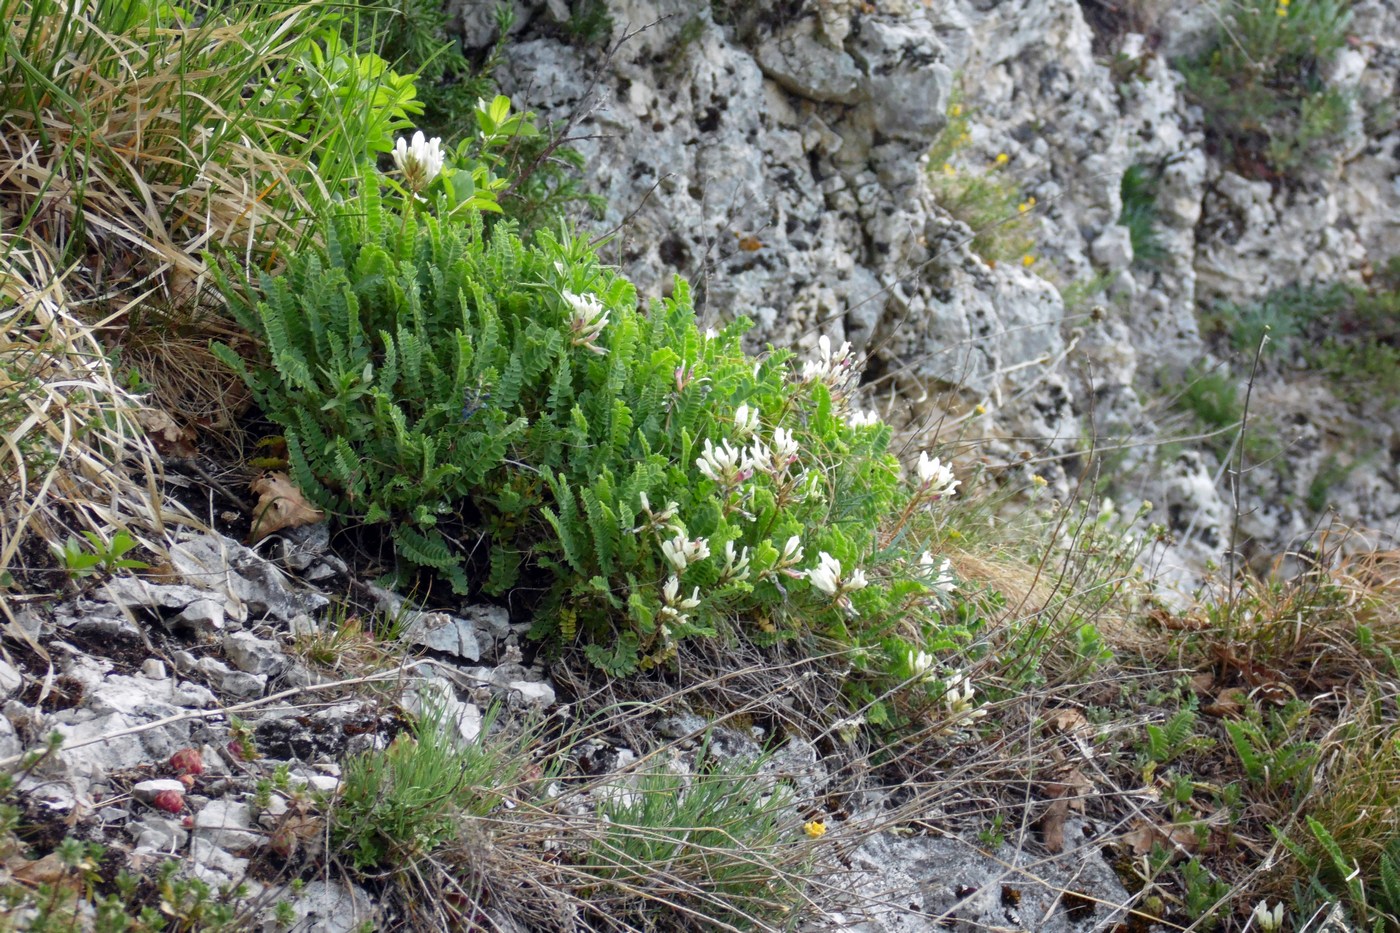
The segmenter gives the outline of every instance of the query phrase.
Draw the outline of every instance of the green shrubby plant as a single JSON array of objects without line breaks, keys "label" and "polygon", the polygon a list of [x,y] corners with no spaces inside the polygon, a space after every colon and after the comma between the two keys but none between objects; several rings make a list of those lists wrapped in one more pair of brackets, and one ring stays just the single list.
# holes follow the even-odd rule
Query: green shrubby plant
[{"label": "green shrubby plant", "polygon": [[1347,400],[1389,407],[1393,398],[1400,397],[1400,278],[1384,272],[1376,276],[1369,287],[1340,283],[1289,286],[1275,290],[1255,304],[1221,303],[1202,318],[1208,328],[1225,336],[1237,351],[1252,354],[1266,333],[1269,339],[1263,344],[1265,356],[1304,365],[1329,377]]},{"label": "green shrubby plant", "polygon": [[[427,570],[463,593],[476,589],[498,595],[517,587],[537,593],[534,635],[563,644],[582,641],[592,662],[616,675],[667,660],[685,638],[739,630],[760,641],[813,633],[875,650],[860,661],[881,668],[879,639],[901,637],[947,643],[942,617],[947,595],[930,567],[921,565],[907,519],[939,504],[958,484],[946,466],[923,455],[915,483],[905,484],[888,448],[890,428],[849,408],[856,374],[852,348],[821,338],[815,357],[798,365],[785,350],[752,357],[742,349],[743,319],[719,331],[699,331],[686,283],[643,313],[631,283],[600,263],[584,239],[543,233],[527,245],[508,222],[486,229],[477,210],[457,210],[449,191],[416,181],[396,211],[387,210],[376,178],[366,175],[352,211],[338,212],[325,226],[326,247],[293,256],[284,275],[264,278],[254,292],[223,282],[240,323],[267,342],[265,356],[249,368],[226,346],[219,356],[242,373],[267,416],[284,431],[294,480],[313,501],[345,520],[386,526],[404,569]],[[438,217],[417,199],[436,191]]]},{"label": "green shrubby plant", "polygon": [[989,262],[1017,260],[1033,264],[1034,239],[1030,234],[1029,214],[1037,205],[1034,197],[1022,197],[1019,184],[1004,171],[1010,158],[1001,153],[988,165],[971,165],[962,154],[970,142],[971,115],[963,106],[960,94],[954,93],[947,112],[947,122],[930,151],[928,158],[928,178],[939,205],[974,231],[971,249]]},{"label": "green shrubby plant", "polygon": [[1207,111],[1206,125],[1226,157],[1246,168],[1266,167],[1271,172],[1286,175],[1331,163],[1333,147],[1348,119],[1351,104],[1344,92],[1327,84],[1327,73],[1345,40],[1350,17],[1350,0],[1232,0],[1223,5],[1220,28],[1213,44],[1200,58],[1178,63],[1190,93]]}]

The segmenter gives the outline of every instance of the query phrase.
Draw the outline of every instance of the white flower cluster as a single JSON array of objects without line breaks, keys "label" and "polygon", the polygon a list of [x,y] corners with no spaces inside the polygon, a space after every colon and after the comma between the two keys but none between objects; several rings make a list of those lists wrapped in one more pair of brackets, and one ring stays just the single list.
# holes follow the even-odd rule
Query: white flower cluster
[{"label": "white flower cluster", "polygon": [[943,464],[938,457],[929,458],[927,452],[921,452],[915,470],[920,481],[919,494],[934,499],[953,494],[960,482],[954,476],[951,466]]},{"label": "white flower cluster", "polygon": [[921,570],[925,576],[929,578],[930,586],[935,590],[946,595],[952,595],[957,589],[957,584],[951,568],[951,562],[945,558],[935,567],[936,558],[928,551],[924,551],[921,555],[919,561]]},{"label": "white flower cluster", "polygon": [[663,630],[669,625],[679,625],[688,621],[688,612],[699,606],[700,602],[699,587],[694,587],[690,596],[686,597],[681,595],[679,578],[672,573],[662,588],[663,604],[658,614],[658,618],[662,624]]},{"label": "white flower cluster", "polygon": [[881,420],[878,414],[873,410],[855,410],[847,417],[846,422],[850,427],[859,428],[870,427],[879,424]]},{"label": "white flower cluster", "polygon": [[404,176],[406,186],[415,194],[421,194],[442,170],[444,163],[441,139],[437,137],[427,140],[421,131],[415,131],[410,142],[401,136],[392,151],[392,158],[397,168]]},{"label": "white flower cluster", "polygon": [[822,335],[818,341],[818,351],[815,359],[804,362],[801,374],[802,381],[806,383],[821,382],[827,385],[833,396],[843,397],[853,381],[855,359],[849,341],[843,342],[837,350],[833,351],[831,338],[827,335]]},{"label": "white flower cluster", "polygon": [[711,555],[707,539],[702,537],[689,539],[684,531],[678,530],[672,538],[662,541],[661,548],[664,557],[677,573],[681,573],[691,564],[706,559]]},{"label": "white flower cluster", "polygon": [[841,608],[851,615],[856,614],[848,595],[867,586],[868,582],[865,572],[861,569],[855,569],[844,575],[840,561],[824,551],[819,553],[817,566],[807,570],[806,575],[811,585],[819,591],[833,598]]},{"label": "white flower cluster", "polygon": [[934,657],[927,652],[910,649],[908,656],[908,663],[915,679],[920,681],[928,679],[932,672],[935,662]]},{"label": "white flower cluster", "polygon": [[943,700],[945,706],[956,722],[976,720],[986,715],[986,711],[975,707],[975,692],[965,672],[957,672],[947,679]]},{"label": "white flower cluster", "polygon": [[1266,899],[1255,905],[1251,917],[1256,927],[1264,933],[1274,933],[1281,930],[1284,917],[1284,905],[1282,901],[1278,902],[1271,910]]},{"label": "white flower cluster", "polygon": [[757,469],[780,481],[785,477],[788,470],[798,459],[799,445],[791,431],[779,427],[774,429],[771,446],[756,438],[751,448],[751,458]]},{"label": "white flower cluster", "polygon": [[633,533],[639,533],[649,529],[654,530],[669,529],[673,531],[679,531],[679,527],[672,524],[673,520],[678,512],[678,503],[673,500],[669,501],[663,509],[657,512],[653,511],[646,492],[641,492],[640,497],[640,502],[643,512],[647,518],[647,523],[636,527],[632,529]]},{"label": "white flower cluster", "polygon": [[751,409],[746,403],[740,405],[736,411],[734,418],[734,427],[736,435],[741,441],[750,439],[756,434],[760,426],[760,412],[755,408]]},{"label": "white flower cluster", "polygon": [[707,438],[704,442],[701,456],[696,459],[696,466],[704,476],[715,482],[728,487],[737,486],[753,475],[754,463],[748,451],[742,447],[736,448],[726,439],[716,446]]},{"label": "white flower cluster", "polygon": [[741,551],[736,551],[733,541],[726,541],[724,551],[724,563],[721,569],[721,580],[726,582],[733,581],[743,581],[748,578],[750,567],[750,547],[744,546]]},{"label": "white flower cluster", "polygon": [[804,550],[797,535],[793,535],[786,541],[777,561],[776,568],[786,576],[796,579],[801,579],[806,575],[805,571],[795,569],[796,565],[801,562],[804,556]]},{"label": "white flower cluster", "polygon": [[570,329],[572,346],[583,348],[598,355],[605,355],[607,350],[596,345],[595,341],[608,323],[609,313],[601,301],[593,295],[582,295],[566,290],[562,293],[564,299],[571,309]]}]

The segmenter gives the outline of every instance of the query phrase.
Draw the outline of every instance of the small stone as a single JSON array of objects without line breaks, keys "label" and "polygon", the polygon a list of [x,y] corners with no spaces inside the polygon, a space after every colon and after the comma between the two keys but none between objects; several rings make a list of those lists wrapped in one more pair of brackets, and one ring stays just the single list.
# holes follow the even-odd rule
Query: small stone
[{"label": "small stone", "polygon": [[206,709],[217,705],[217,699],[210,690],[200,685],[185,681],[178,684],[172,696],[172,702],[179,706]]},{"label": "small stone", "polygon": [[235,632],[226,636],[223,642],[225,653],[234,666],[247,673],[261,675],[274,675],[283,669],[287,662],[279,646],[273,641],[258,638],[246,632]]},{"label": "small stone", "polygon": [[232,853],[241,853],[260,845],[261,837],[253,831],[251,811],[246,803],[221,799],[211,801],[196,814],[194,820],[194,831],[196,836]]},{"label": "small stone", "polygon": [[23,684],[23,677],[17,669],[7,662],[0,660],[0,699],[5,699],[15,694]]},{"label": "small stone", "polygon": [[166,665],[161,659],[151,658],[143,662],[141,666],[141,672],[143,676],[150,680],[157,681],[164,681],[168,676]]},{"label": "small stone", "polygon": [[187,833],[181,826],[179,821],[156,816],[149,816],[130,824],[128,831],[134,836],[138,847],[142,847],[158,852],[170,853],[183,846],[187,839]]},{"label": "small stone", "polygon": [[415,612],[408,615],[403,631],[403,639],[409,643],[474,661],[480,660],[481,650],[475,626],[471,621],[439,612]]},{"label": "small stone", "polygon": [[173,620],[172,628],[189,628],[199,635],[214,635],[223,630],[225,626],[226,612],[223,603],[213,599],[199,599],[185,607]]},{"label": "small stone", "polygon": [[137,799],[147,803],[152,803],[157,795],[164,792],[173,792],[183,795],[184,787],[177,779],[153,779],[140,782],[132,786],[131,793]]},{"label": "small stone", "polygon": [[537,708],[543,708],[554,704],[556,697],[554,689],[547,683],[539,682],[513,681],[508,684],[508,689],[522,700],[525,705]]},{"label": "small stone", "polygon": [[243,697],[255,697],[260,696],[265,692],[267,679],[265,676],[252,674],[241,671],[231,671],[224,675],[220,685],[223,692],[231,695]]}]

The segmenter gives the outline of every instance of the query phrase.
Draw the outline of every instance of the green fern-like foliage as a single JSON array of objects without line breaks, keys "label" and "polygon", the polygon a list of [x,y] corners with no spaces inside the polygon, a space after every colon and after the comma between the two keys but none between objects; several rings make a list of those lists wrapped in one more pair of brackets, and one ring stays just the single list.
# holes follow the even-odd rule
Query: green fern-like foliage
[{"label": "green fern-like foliage", "polygon": [[[753,357],[741,349],[742,319],[716,334],[698,329],[687,284],[678,281],[671,297],[641,311],[633,285],[599,262],[585,240],[541,234],[525,243],[508,222],[486,229],[477,216],[442,222],[415,205],[392,217],[368,177],[354,206],[325,224],[325,247],[295,255],[284,272],[248,290],[222,282],[239,321],[265,341],[265,352],[250,365],[225,346],[215,352],[244,376],[265,414],[285,435],[292,476],[305,494],[342,521],[384,526],[405,568],[430,574],[461,592],[503,593],[515,587],[535,595],[535,636],[562,644],[581,640],[594,663],[616,675],[667,660],[682,639],[745,630],[768,640],[814,632],[877,645],[894,629],[939,624],[944,598],[876,528],[911,501],[888,447],[888,427],[851,418],[848,370],[823,378],[799,372],[785,351]],[[805,575],[823,552],[841,562],[845,581],[863,567],[870,583],[832,594]],[[753,461],[726,478],[702,466],[708,451],[726,446]]]}]

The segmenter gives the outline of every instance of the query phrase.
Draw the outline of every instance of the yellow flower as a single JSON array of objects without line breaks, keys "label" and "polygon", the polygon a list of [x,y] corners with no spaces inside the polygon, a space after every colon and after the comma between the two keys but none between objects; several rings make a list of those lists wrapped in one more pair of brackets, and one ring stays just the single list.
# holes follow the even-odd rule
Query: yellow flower
[{"label": "yellow flower", "polygon": [[1042,476],[1038,474],[1033,474],[1030,481],[1037,487],[1045,487],[1049,482]]},{"label": "yellow flower", "polygon": [[962,108],[960,104],[954,104],[949,110],[949,115],[956,118],[962,114]]},{"label": "yellow flower", "polygon": [[948,176],[954,176],[956,173],[956,169],[950,164],[952,163],[944,162],[942,168],[943,173]]},{"label": "yellow flower", "polygon": [[1031,254],[1027,254],[1022,257],[1021,264],[1022,262],[1023,267],[1029,268],[1037,261],[1037,257]]},{"label": "yellow flower", "polygon": [[987,409],[983,404],[977,404],[974,410],[975,414],[980,416],[986,414]]},{"label": "yellow flower", "polygon": [[1027,200],[1018,205],[1018,211],[1021,213],[1026,213],[1035,207],[1037,202],[1035,196],[1030,196]]},{"label": "yellow flower", "polygon": [[1010,160],[1009,154],[1004,153],[998,153],[994,160],[997,166],[1005,166]]},{"label": "yellow flower", "polygon": [[1288,13],[1288,8],[1282,5],[1277,8],[1276,13],[1278,17],[1282,18],[1287,17]]},{"label": "yellow flower", "polygon": [[803,830],[806,835],[813,839],[821,838],[827,831],[827,827],[824,821],[820,820],[815,820],[807,822],[803,826]]}]

